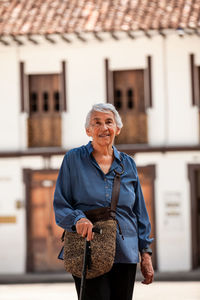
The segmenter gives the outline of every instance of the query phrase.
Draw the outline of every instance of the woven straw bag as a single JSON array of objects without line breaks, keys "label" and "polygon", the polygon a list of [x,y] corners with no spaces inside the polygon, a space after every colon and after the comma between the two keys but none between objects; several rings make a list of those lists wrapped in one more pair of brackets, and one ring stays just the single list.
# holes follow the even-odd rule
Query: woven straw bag
[{"label": "woven straw bag", "polygon": [[[102,234],[94,234],[94,238],[91,242],[91,265],[92,266],[88,267],[86,278],[88,279],[97,277],[111,270],[114,261],[116,246],[116,220],[111,219],[106,221],[99,221],[94,223],[94,226],[102,229]],[[64,239],[64,264],[66,271],[67,271],[80,278],[82,274],[82,268],[84,261],[84,251],[85,239],[76,233],[66,231]]]}]

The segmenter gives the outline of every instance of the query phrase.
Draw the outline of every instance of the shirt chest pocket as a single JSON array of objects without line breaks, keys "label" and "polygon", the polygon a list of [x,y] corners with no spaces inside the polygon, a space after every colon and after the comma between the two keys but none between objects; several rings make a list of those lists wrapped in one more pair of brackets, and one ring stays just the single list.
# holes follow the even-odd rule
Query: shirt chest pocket
[{"label": "shirt chest pocket", "polygon": [[119,197],[118,204],[120,207],[123,207],[128,210],[133,208],[135,202],[135,198],[136,196],[135,192],[136,178],[134,181],[132,180],[124,182],[122,180],[120,187],[120,193]]}]

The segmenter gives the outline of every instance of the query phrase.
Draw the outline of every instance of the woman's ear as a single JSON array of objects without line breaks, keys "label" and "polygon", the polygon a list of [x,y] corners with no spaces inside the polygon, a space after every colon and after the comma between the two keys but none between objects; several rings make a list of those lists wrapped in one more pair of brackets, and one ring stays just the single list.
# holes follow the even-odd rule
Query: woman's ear
[{"label": "woman's ear", "polygon": [[93,136],[91,134],[90,128],[86,128],[86,133],[89,137]]},{"label": "woman's ear", "polygon": [[118,136],[120,134],[121,130],[121,129],[117,127],[116,134],[114,135]]}]

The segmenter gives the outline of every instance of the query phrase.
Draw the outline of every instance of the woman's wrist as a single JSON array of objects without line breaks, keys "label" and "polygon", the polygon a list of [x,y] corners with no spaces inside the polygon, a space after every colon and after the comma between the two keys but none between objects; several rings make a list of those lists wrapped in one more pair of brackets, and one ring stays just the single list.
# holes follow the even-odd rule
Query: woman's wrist
[{"label": "woman's wrist", "polygon": [[75,223],[77,224],[87,223],[86,224],[92,223],[86,218],[82,218],[80,219]]},{"label": "woman's wrist", "polygon": [[141,259],[143,260],[147,260],[151,259],[151,255],[148,253],[146,252],[141,254]]}]

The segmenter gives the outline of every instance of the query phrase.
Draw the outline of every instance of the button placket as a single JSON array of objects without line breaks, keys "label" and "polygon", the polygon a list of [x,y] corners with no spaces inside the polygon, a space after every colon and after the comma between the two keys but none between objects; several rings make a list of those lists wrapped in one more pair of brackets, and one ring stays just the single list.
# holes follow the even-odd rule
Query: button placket
[{"label": "button placket", "polygon": [[104,184],[105,198],[106,204],[108,207],[111,200],[112,188],[111,189],[112,185],[110,181],[110,178],[108,178],[104,177]]}]

